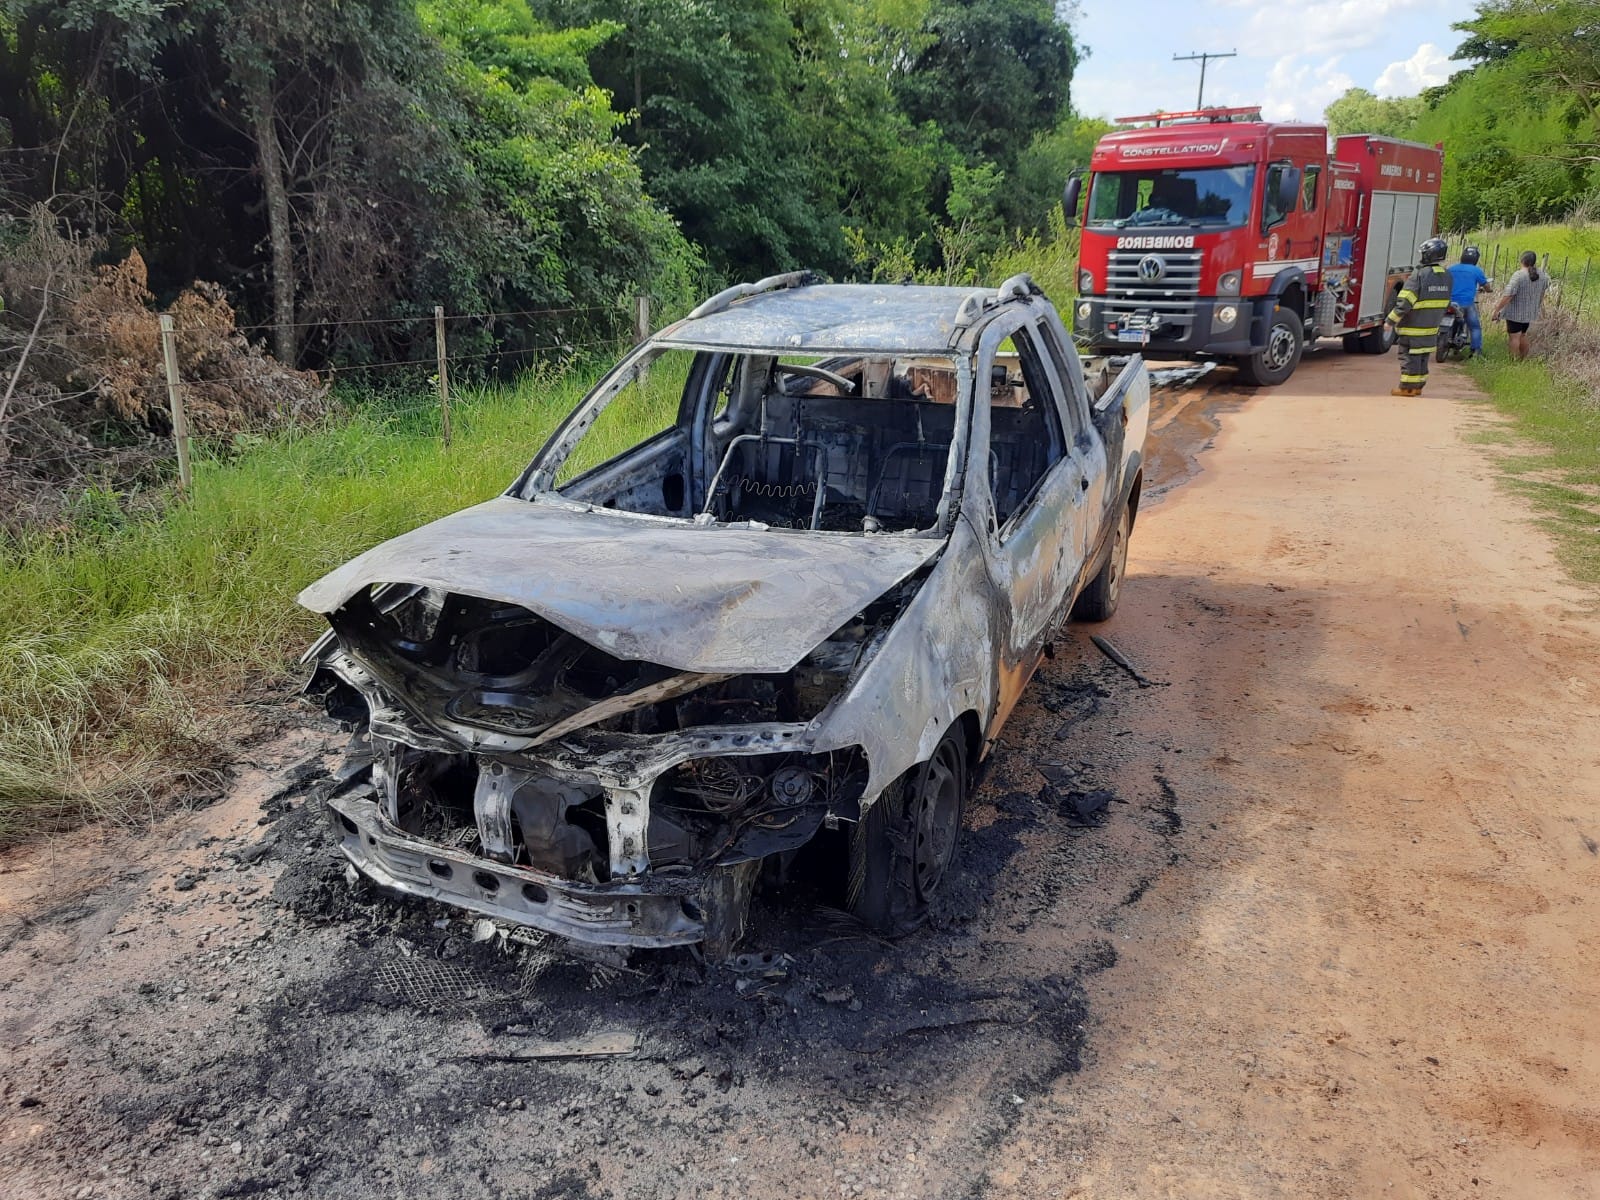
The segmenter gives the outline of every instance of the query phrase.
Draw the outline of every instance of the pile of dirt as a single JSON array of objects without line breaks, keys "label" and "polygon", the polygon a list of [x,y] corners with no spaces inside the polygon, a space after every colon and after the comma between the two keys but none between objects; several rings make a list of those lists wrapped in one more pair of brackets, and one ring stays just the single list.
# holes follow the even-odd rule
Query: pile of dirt
[{"label": "pile of dirt", "polygon": [[[57,522],[75,496],[92,487],[111,494],[137,492],[172,476],[174,451],[159,318],[143,260],[135,249],[119,262],[95,265],[106,249],[94,239],[69,235],[41,206],[28,221],[0,227],[0,512],[13,528]],[[182,291],[168,308],[176,328],[176,355],[191,436],[215,439],[274,430],[313,419],[325,412],[329,388],[312,372],[297,371],[274,360],[238,330],[234,312],[220,286],[200,281]]]}]

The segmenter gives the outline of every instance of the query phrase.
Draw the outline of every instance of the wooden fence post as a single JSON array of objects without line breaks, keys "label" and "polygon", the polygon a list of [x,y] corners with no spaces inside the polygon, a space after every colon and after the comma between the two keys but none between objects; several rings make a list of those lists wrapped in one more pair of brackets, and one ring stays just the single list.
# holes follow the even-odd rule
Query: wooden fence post
[{"label": "wooden fence post", "polygon": [[445,449],[450,448],[452,438],[447,367],[444,309],[441,304],[434,307],[434,318],[437,360],[437,383],[440,406],[442,442]]},{"label": "wooden fence post", "polygon": [[1491,279],[1496,278],[1498,260],[1500,249],[1500,245],[1496,243],[1493,250],[1493,254],[1491,266],[1489,273]]},{"label": "wooden fence post", "polygon": [[651,301],[648,295],[641,294],[635,298],[635,334],[636,342],[643,342],[651,335]]},{"label": "wooden fence post", "polygon": [[[636,344],[644,342],[650,335],[651,302],[648,295],[642,294],[635,297],[634,310],[634,320]],[[649,367],[641,364],[636,370],[635,377],[638,388],[642,394],[649,388]]]},{"label": "wooden fence post", "polygon": [[161,341],[173,431],[178,461],[180,488],[187,496],[192,486],[189,433],[179,379],[173,317],[162,313],[159,318]]},{"label": "wooden fence post", "polygon": [[1570,260],[1570,254],[1563,258],[1563,267],[1560,281],[1562,286],[1557,289],[1556,296],[1556,303],[1555,307],[1558,312],[1561,309],[1564,295],[1567,271],[1567,267]]},{"label": "wooden fence post", "polygon": [[1575,309],[1575,316],[1581,316],[1588,285],[1590,271],[1592,264],[1592,258],[1586,258],[1580,290]]}]

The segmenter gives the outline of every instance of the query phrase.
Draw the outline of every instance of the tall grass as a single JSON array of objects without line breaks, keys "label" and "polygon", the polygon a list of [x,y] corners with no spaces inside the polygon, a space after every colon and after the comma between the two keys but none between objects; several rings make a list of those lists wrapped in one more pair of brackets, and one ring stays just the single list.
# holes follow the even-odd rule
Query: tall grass
[{"label": "tall grass", "polygon": [[[1600,268],[1600,227],[1580,213],[1570,223],[1482,230],[1468,238],[1483,247],[1483,266],[1489,270],[1494,246],[1500,247],[1497,285],[1504,286],[1524,249],[1549,257],[1552,275],[1566,290],[1562,305],[1547,297],[1542,316],[1532,326],[1533,358],[1520,362],[1509,358],[1503,325],[1485,323],[1485,355],[1467,366],[1493,404],[1510,419],[1523,450],[1501,462],[1510,487],[1534,502],[1546,527],[1553,533],[1564,565],[1576,580],[1600,584],[1600,269],[1595,270],[1585,293],[1582,263],[1592,257]],[[1564,282],[1558,278],[1570,261]],[[1573,311],[1583,299],[1581,315]]]},{"label": "tall grass", "polygon": [[227,458],[199,456],[191,501],[169,504],[161,514],[124,518],[116,506],[91,506],[95,518],[69,534],[24,538],[0,549],[0,844],[40,828],[159,802],[177,788],[203,780],[225,760],[231,723],[215,706],[255,681],[282,681],[293,654],[319,630],[319,620],[293,603],[298,589],[369,545],[505,489],[605,363],[559,375],[531,375],[518,383],[462,395],[453,407],[454,445],[448,452],[439,445],[436,413],[429,404],[371,403],[322,428],[260,442]]}]

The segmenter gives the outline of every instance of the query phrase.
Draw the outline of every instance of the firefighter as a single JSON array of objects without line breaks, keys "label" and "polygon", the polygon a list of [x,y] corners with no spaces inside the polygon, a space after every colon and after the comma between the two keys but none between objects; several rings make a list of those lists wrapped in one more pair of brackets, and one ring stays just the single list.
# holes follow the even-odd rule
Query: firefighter
[{"label": "firefighter", "polygon": [[1420,394],[1427,381],[1429,356],[1434,352],[1439,324],[1450,301],[1452,281],[1448,271],[1440,265],[1448,253],[1446,241],[1436,237],[1423,242],[1418,250],[1418,267],[1405,282],[1386,321],[1396,331],[1401,359],[1400,385],[1390,393],[1395,396],[1415,397]]}]

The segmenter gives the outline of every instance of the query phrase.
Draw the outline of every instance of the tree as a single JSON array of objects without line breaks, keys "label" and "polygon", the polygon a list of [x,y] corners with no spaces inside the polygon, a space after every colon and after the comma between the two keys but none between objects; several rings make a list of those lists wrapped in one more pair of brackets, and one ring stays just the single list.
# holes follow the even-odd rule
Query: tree
[{"label": "tree", "polygon": [[895,84],[912,121],[932,121],[971,163],[985,158],[1009,173],[1034,136],[1053,127],[1066,110],[1071,79],[1078,59],[1077,45],[1050,0],[936,0],[924,20],[924,44],[901,62]]},{"label": "tree", "polygon": [[635,155],[616,139],[617,116],[588,74],[587,57],[616,27],[557,30],[535,20],[524,0],[342,0],[193,0],[180,7],[154,0],[12,0],[0,16],[0,128],[28,138],[26,151],[0,158],[0,186],[12,211],[49,196],[76,195],[76,207],[55,203],[57,215],[107,238],[110,254],[141,248],[155,292],[166,297],[198,277],[223,282],[245,313],[270,319],[275,351],[288,362],[304,354],[357,361],[406,356],[406,341],[427,335],[425,325],[385,326],[370,318],[419,316],[440,302],[459,311],[555,305],[590,310],[574,320],[607,331],[626,321],[618,296],[642,288],[682,294],[698,261],[679,230],[645,193]]},{"label": "tree", "polygon": [[613,21],[621,31],[590,54],[594,78],[629,116],[619,134],[638,151],[647,184],[719,270],[741,274],[833,262],[843,257],[838,223],[818,202],[826,190],[806,152],[805,134],[793,103],[794,59],[791,50],[792,26],[781,0],[549,0],[539,11],[565,27]]},{"label": "tree", "polygon": [[1368,133],[1394,137],[1407,137],[1424,110],[1424,100],[1419,97],[1380,98],[1363,88],[1353,87],[1329,104],[1323,117],[1333,137],[1354,133]]}]

